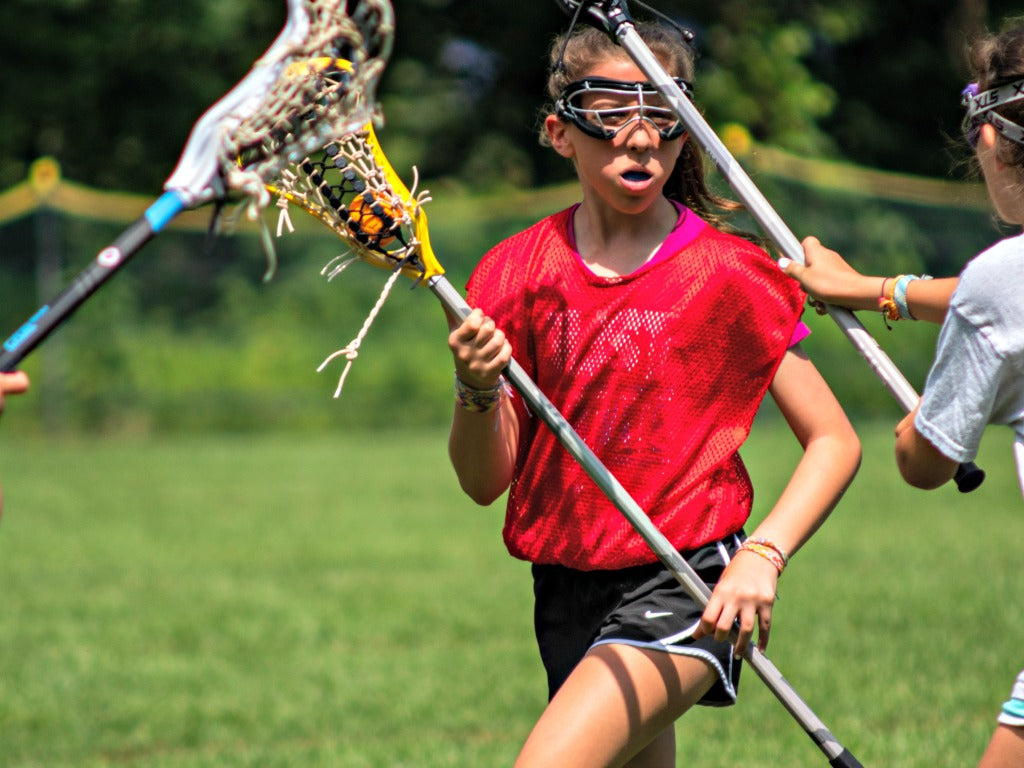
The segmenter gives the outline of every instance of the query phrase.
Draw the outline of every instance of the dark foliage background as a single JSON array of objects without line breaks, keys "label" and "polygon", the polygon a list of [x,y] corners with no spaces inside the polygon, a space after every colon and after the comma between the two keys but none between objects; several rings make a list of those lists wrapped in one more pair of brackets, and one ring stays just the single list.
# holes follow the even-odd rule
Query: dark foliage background
[{"label": "dark foliage background", "polygon": [[[950,167],[942,133],[955,133],[959,118],[958,94],[966,76],[962,53],[966,39],[1020,8],[1005,0],[964,0],[939,4],[926,0],[893,3],[880,0],[725,0],[716,3],[662,0],[660,10],[695,31],[700,60],[699,100],[713,126],[735,121],[747,127],[756,139],[800,152],[839,157],[894,170],[944,176]],[[42,155],[56,156],[68,177],[94,186],[148,192],[159,187],[173,166],[195,119],[246,72],[279,30],[285,15],[284,0],[6,0],[0,13],[0,99],[0,189],[23,179],[29,162]],[[391,139],[429,177],[456,177],[479,186],[504,181],[540,185],[566,176],[566,169],[533,141],[543,84],[546,47],[569,19],[549,0],[396,0],[397,42],[382,89]]]},{"label": "dark foliage background", "polygon": [[[329,286],[314,271],[339,251],[335,239],[308,229],[280,245],[280,266],[273,282],[263,284],[264,256],[254,235],[220,238],[211,250],[200,234],[166,232],[27,362],[37,396],[18,399],[24,419],[6,418],[5,429],[88,429],[287,428],[404,422],[435,423],[447,419],[450,370],[443,319],[428,292],[397,290],[368,337],[339,405],[329,403],[338,369],[318,376],[314,367],[353,337],[382,286],[383,275],[366,267]],[[825,158],[926,176],[965,178],[970,170],[957,138],[966,40],[1017,9],[1003,0],[911,1],[895,4],[881,0],[724,0],[715,3],[663,0],[658,8],[696,33],[698,103],[719,133],[740,126],[757,141],[805,157]],[[279,31],[285,16],[284,0],[8,0],[0,8],[0,190],[21,182],[41,155],[56,158],[65,178],[100,189],[158,195],[199,115],[242,77]],[[403,173],[415,165],[436,199],[430,208],[434,246],[458,286],[481,253],[497,240],[571,200],[571,168],[535,141],[548,45],[569,19],[549,0],[396,0],[397,42],[380,90],[387,122],[380,135],[392,161]],[[900,204],[763,175],[756,181],[798,236],[815,233],[868,273],[955,274],[970,256],[1000,235],[984,213],[947,206]],[[8,335],[48,297],[38,272],[42,247],[57,249],[65,282],[120,230],[116,226],[46,211],[0,225],[0,334]],[[848,409],[892,416],[897,407],[833,326],[812,318],[816,331],[808,345]],[[872,317],[866,321],[917,387],[924,383],[935,329],[905,323],[891,334]]]}]

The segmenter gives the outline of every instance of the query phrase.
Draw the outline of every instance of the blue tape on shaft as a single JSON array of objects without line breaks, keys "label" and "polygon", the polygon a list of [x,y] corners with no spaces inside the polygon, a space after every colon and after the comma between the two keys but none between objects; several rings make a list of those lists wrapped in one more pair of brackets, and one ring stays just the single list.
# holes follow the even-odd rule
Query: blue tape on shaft
[{"label": "blue tape on shaft", "polygon": [[144,215],[154,233],[161,231],[175,216],[183,210],[184,206],[183,202],[176,192],[170,191],[165,193],[159,198],[146,210]]},{"label": "blue tape on shaft", "polygon": [[35,332],[38,322],[49,310],[49,306],[43,306],[20,328],[2,344],[4,349],[11,352],[15,351],[19,348],[26,338]]}]

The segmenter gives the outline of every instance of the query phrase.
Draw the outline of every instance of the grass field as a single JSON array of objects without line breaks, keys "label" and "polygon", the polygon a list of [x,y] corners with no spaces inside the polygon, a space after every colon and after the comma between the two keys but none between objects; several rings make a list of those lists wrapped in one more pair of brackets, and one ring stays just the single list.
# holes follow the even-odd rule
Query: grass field
[{"label": "grass field", "polygon": [[[500,540],[501,506],[479,509],[461,497],[446,461],[442,431],[305,437],[288,435],[127,440],[32,441],[1,446],[0,469],[7,504],[0,532],[0,764],[6,768],[81,766],[271,766],[509,766],[543,703],[544,684],[531,633],[529,568],[507,557]],[[865,465],[839,510],[786,571],[768,655],[829,728],[867,766],[939,768],[975,764],[1019,666],[1024,614],[1017,606],[1023,518],[1004,431],[993,431],[979,461],[990,473],[986,485],[968,497],[948,488],[927,494],[901,486],[891,462],[889,427],[864,427]],[[749,669],[736,708],[689,713],[678,725],[680,763],[711,768],[766,762],[786,767],[825,766],[825,758]],[[767,421],[756,430],[745,455],[760,491],[755,517],[784,481],[797,449],[784,430]]]}]

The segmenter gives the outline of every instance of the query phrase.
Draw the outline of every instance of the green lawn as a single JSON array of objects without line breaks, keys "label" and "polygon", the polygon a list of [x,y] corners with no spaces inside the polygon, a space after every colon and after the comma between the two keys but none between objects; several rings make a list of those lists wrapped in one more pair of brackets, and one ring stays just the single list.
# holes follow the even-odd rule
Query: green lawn
[{"label": "green lawn", "polygon": [[[334,438],[284,435],[7,442],[0,453],[6,505],[0,532],[0,764],[6,768],[77,766],[367,766],[509,766],[544,702],[544,679],[532,640],[529,568],[507,557],[500,539],[502,509],[478,509],[462,497],[446,462],[443,431],[341,434]],[[946,488],[928,494],[903,487],[896,478],[887,426],[864,428],[865,467],[832,519],[786,571],[769,656],[830,729],[866,766],[939,768],[975,764],[1019,666],[1024,614],[1017,607],[1022,519],[1005,430],[992,432],[979,462],[990,472],[986,485],[970,496]],[[778,755],[777,766],[825,766],[826,759],[749,669],[737,708],[689,713],[679,723],[680,765],[731,766]],[[766,421],[744,452],[760,490],[756,515],[781,485],[797,451],[786,431]]]}]

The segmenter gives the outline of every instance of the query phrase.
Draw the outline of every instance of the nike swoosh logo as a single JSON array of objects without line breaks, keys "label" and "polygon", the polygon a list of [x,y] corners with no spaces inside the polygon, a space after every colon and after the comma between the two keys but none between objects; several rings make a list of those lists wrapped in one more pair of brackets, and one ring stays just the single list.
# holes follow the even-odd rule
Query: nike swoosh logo
[{"label": "nike swoosh logo", "polygon": [[644,619],[651,619],[669,616],[671,616],[673,612],[658,612],[647,610],[644,614]]}]

